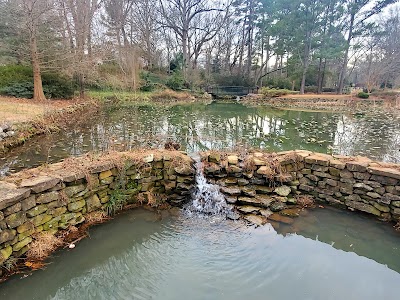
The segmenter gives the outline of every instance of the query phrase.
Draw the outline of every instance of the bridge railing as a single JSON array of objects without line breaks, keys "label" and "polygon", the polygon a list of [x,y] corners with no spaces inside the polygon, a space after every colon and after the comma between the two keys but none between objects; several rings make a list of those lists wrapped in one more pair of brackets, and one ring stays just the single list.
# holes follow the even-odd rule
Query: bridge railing
[{"label": "bridge railing", "polygon": [[207,88],[207,92],[215,96],[244,96],[253,93],[255,94],[258,93],[258,87],[254,87],[234,86],[212,86],[214,87],[209,87]]}]

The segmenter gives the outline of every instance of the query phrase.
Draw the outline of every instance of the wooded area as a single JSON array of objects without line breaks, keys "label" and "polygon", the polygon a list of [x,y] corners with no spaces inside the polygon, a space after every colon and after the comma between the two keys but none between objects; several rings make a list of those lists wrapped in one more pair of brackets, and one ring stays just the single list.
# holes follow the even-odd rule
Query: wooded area
[{"label": "wooded area", "polygon": [[61,89],[66,89],[64,82],[72,82],[83,97],[86,88],[133,90],[150,90],[159,85],[165,84],[173,89],[192,88],[203,88],[210,85],[266,86],[310,92],[332,92],[343,93],[346,86],[360,86],[370,91],[381,88],[390,88],[400,85],[400,10],[395,0],[169,0],[0,0],[0,88],[7,91],[22,90],[31,84],[28,79],[34,81],[33,99],[39,100],[56,94]]}]

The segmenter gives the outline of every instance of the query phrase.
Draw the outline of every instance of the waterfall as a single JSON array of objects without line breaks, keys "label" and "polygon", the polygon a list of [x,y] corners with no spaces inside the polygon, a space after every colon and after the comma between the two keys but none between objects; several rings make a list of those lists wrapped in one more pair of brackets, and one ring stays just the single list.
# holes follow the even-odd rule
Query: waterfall
[{"label": "waterfall", "polygon": [[232,206],[226,203],[224,195],[219,191],[219,186],[212,184],[208,183],[203,173],[202,163],[199,158],[194,158],[196,161],[196,189],[193,194],[193,198],[192,202],[188,205],[187,210],[192,213],[200,213],[212,215],[224,215],[228,217],[232,212]]}]

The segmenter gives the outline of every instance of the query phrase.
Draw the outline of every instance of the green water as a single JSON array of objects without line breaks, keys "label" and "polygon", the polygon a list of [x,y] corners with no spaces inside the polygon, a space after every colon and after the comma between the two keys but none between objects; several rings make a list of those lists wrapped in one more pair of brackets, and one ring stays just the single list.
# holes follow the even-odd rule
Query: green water
[{"label": "green water", "polygon": [[45,270],[35,272],[23,279],[19,275],[0,285],[0,299],[12,300],[17,299],[63,299],[172,299],[291,299],[340,300],[398,299],[400,292],[400,235],[385,224],[370,220],[366,220],[364,216],[334,210],[316,209],[301,217],[290,227],[280,227],[277,232],[269,225],[255,229],[240,222],[225,221],[215,217],[177,215],[173,216],[164,214],[162,218],[148,211],[136,210],[121,215],[111,222],[91,229],[89,238],[82,241],[75,249],[56,253]]},{"label": "green water", "polygon": [[83,124],[74,124],[58,133],[33,139],[21,147],[15,149],[0,159],[0,176],[12,172],[46,163],[58,161],[66,157],[80,155],[89,151],[122,150],[129,150],[140,147],[162,148],[168,139],[179,142],[182,148],[190,153],[210,149],[230,149],[243,146],[261,148],[273,151],[304,149],[327,153],[350,155],[363,155],[374,159],[393,162],[400,162],[400,116],[391,113],[373,112],[364,115],[347,113],[311,112],[273,109],[265,107],[252,108],[236,103],[213,103],[208,105],[198,104],[175,106],[138,106],[115,109],[107,109],[94,115],[89,116]]}]

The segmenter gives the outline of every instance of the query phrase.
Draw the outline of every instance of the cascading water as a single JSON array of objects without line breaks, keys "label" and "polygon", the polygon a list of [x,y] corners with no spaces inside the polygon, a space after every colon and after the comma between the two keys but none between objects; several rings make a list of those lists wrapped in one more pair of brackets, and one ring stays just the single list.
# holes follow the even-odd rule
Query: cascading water
[{"label": "cascading water", "polygon": [[218,186],[207,182],[207,181],[203,173],[202,163],[199,157],[194,157],[196,164],[196,189],[192,196],[193,198],[192,202],[186,207],[186,211],[190,213],[198,213],[212,215],[218,215],[225,216],[232,219],[235,213],[233,211],[233,207],[227,204],[224,195],[220,191]]}]

